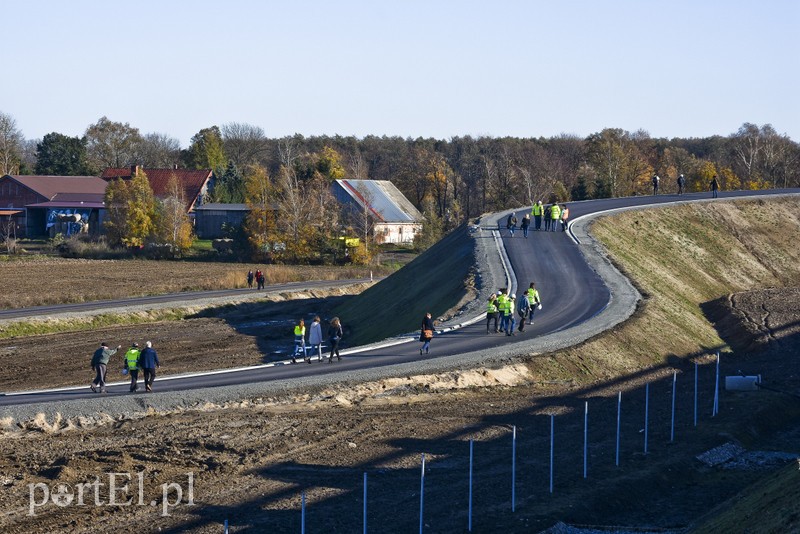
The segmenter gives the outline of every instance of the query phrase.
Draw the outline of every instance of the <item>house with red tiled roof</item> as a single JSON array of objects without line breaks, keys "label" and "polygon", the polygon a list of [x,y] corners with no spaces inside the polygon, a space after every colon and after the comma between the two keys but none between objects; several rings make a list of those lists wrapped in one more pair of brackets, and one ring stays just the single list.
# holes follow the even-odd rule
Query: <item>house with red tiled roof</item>
[{"label": "house with red tiled roof", "polygon": [[175,176],[183,191],[187,202],[186,209],[187,213],[191,212],[198,206],[203,204],[203,198],[207,195],[210,182],[213,174],[210,169],[195,170],[172,168],[140,168],[136,165],[128,168],[107,168],[100,177],[107,182],[116,179],[129,179],[139,170],[143,171],[147,176],[155,197],[165,197],[169,195],[168,187],[171,177]]},{"label": "house with red tiled roof", "polygon": [[53,176],[5,175],[0,178],[0,220],[11,223],[10,228],[17,238],[43,236],[52,227],[63,219],[70,218],[74,224],[67,229],[66,233],[73,231],[100,232],[104,207],[103,199],[107,182],[95,176]]}]

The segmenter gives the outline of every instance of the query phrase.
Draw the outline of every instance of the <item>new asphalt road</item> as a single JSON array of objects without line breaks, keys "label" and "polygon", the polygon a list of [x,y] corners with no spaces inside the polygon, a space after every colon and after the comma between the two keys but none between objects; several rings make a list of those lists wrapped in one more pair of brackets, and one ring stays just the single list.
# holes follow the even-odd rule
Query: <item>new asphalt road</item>
[{"label": "new asphalt road", "polygon": [[[494,240],[496,232],[486,228],[501,218],[499,234],[517,284],[511,289],[519,295],[534,280],[541,294],[543,309],[536,314],[534,324],[527,326],[524,333],[511,336],[487,332],[485,320],[441,333],[432,342],[430,355],[421,357],[417,341],[374,346],[368,350],[344,352],[342,361],[294,365],[287,363],[270,364],[239,370],[230,370],[171,378],[156,378],[155,387],[158,392],[192,390],[217,386],[291,380],[335,373],[352,373],[357,370],[394,366],[422,359],[440,358],[478,351],[511,351],[514,343],[530,345],[532,340],[584,324],[604,310],[612,300],[612,293],[594,269],[590,267],[570,232],[530,231],[527,240],[519,229],[512,238],[505,228],[505,214],[484,218],[483,230],[475,233],[476,239]],[[570,219],[612,210],[684,201],[709,200],[710,193],[629,197],[569,203]],[[88,385],[79,387],[0,396],[0,406],[8,406],[47,402],[61,402],[98,396],[89,391]],[[721,199],[743,196],[798,194],[800,189],[719,193]],[[108,397],[130,395],[127,383],[109,387]],[[4,312],[25,315],[52,313],[40,309],[29,309]],[[186,294],[157,297],[163,299],[186,300]],[[517,210],[519,220],[530,208]],[[119,302],[104,303],[106,306],[120,306]],[[76,311],[83,305],[75,305]]]}]

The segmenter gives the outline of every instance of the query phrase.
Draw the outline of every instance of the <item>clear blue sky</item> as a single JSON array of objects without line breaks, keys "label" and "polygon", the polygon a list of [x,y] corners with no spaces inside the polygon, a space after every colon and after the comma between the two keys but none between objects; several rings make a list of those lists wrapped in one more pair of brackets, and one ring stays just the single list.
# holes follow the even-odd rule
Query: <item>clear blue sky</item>
[{"label": "clear blue sky", "polygon": [[37,138],[54,131],[74,137],[103,116],[138,127],[142,133],[162,132],[178,139],[185,148],[200,128],[242,121],[262,127],[269,138],[287,135],[394,135],[445,139],[460,135],[548,137],[564,133],[584,136],[608,127],[647,131],[654,137],[698,137],[733,134],[744,122],[770,125],[800,142],[800,0],[674,0],[540,1],[332,0],[328,1],[168,0],[0,0],[3,29],[3,79],[0,85],[0,111],[12,115],[26,138]]}]

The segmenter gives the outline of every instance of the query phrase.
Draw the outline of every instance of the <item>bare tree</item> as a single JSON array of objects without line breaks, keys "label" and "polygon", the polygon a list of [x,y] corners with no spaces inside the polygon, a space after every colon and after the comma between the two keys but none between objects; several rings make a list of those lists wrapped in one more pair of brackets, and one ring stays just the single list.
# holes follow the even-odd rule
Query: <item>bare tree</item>
[{"label": "bare tree", "polygon": [[8,174],[18,174],[20,165],[23,142],[23,137],[20,131],[17,127],[16,120],[10,115],[0,112],[0,176]]},{"label": "bare tree", "polygon": [[232,122],[223,125],[221,129],[224,149],[229,161],[233,161],[239,168],[243,168],[247,165],[262,161],[267,152],[268,145],[264,130],[260,127],[244,123]]},{"label": "bare tree", "polygon": [[367,163],[360,151],[357,149],[352,152],[348,155],[347,169],[349,173],[349,178],[356,180],[368,180],[368,168]]},{"label": "bare tree", "polygon": [[136,159],[138,163],[147,168],[171,168],[180,161],[180,142],[176,139],[171,137],[166,134],[156,133],[150,133],[143,136],[141,142],[138,146]]}]

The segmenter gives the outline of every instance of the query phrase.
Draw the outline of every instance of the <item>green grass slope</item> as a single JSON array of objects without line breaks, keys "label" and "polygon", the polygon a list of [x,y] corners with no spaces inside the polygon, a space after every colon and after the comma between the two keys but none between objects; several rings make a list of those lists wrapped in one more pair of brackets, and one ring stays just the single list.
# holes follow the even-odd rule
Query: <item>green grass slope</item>
[{"label": "green grass slope", "polygon": [[468,234],[466,227],[461,225],[411,262],[379,283],[334,309],[332,313],[341,319],[346,332],[347,344],[353,346],[372,342],[418,329],[425,313],[429,311],[436,318],[458,304],[468,292],[469,279],[475,263],[474,254],[474,241]]}]

